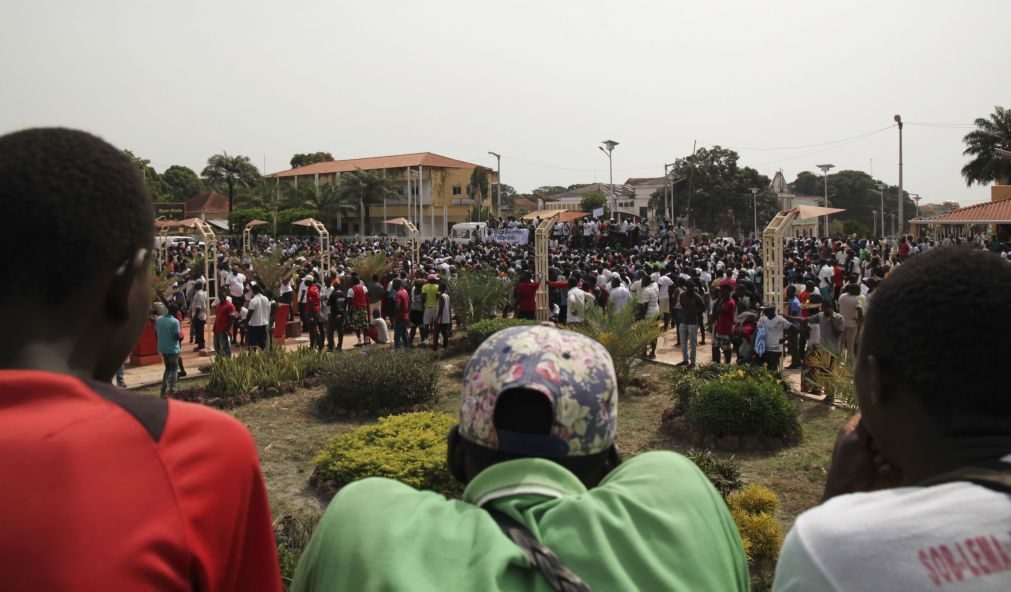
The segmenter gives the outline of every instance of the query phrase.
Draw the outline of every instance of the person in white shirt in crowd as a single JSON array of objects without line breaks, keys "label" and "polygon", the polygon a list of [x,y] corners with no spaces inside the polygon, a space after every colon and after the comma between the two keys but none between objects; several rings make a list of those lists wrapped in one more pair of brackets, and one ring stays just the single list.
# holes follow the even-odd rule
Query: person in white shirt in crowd
[{"label": "person in white shirt in crowd", "polygon": [[[1011,319],[1011,266],[992,253],[964,248],[937,248],[908,259],[877,286],[860,337],[854,381],[861,414],[854,415],[839,432],[826,482],[823,503],[799,516],[784,542],[772,588],[777,591],[908,590],[1011,591],[1011,399],[1006,395],[1011,379],[1011,364],[1007,364],[1006,332],[979,322],[967,322],[964,315],[942,313],[956,304],[985,314],[978,319]],[[934,311],[927,331],[923,314]],[[937,343],[940,335],[953,347]]]},{"label": "person in white shirt in crowd", "polygon": [[844,292],[839,299],[839,312],[844,319],[843,340],[847,357],[851,360],[855,359],[857,338],[863,319],[866,298],[861,293],[861,284],[853,282],[846,285]]},{"label": "person in white shirt in crowd", "polygon": [[631,294],[627,287],[623,285],[620,278],[616,274],[611,277],[611,289],[609,293],[607,304],[613,312],[619,311],[629,304],[631,298]]},{"label": "person in white shirt in crowd", "polygon": [[369,324],[368,332],[371,340],[378,344],[386,344],[389,340],[389,327],[385,319],[382,317],[379,309],[372,309],[372,318]]},{"label": "person in white shirt in crowd", "polygon": [[579,280],[575,277],[570,277],[568,281],[569,285],[567,296],[567,301],[566,324],[573,324],[583,322],[583,312],[588,301],[592,303],[593,298],[579,287]]},{"label": "person in white shirt in crowd", "polygon": [[248,305],[248,330],[247,341],[250,349],[265,349],[267,344],[267,337],[270,321],[271,304],[267,297],[263,294],[261,286],[253,282],[252,287],[253,296]]},{"label": "person in white shirt in crowd", "polygon": [[[644,274],[642,278],[642,299],[640,305],[642,308],[642,318],[647,319],[656,319],[659,314],[659,290],[656,283],[653,282],[651,276]],[[650,358],[656,358],[656,353],[657,341],[655,338],[649,345],[646,355]]]},{"label": "person in white shirt in crowd", "polygon": [[208,317],[208,302],[204,279],[201,277],[194,282],[194,286],[195,290],[190,303],[191,334],[194,338],[196,345],[193,351],[200,351],[204,350],[206,346],[205,334],[205,328]]},{"label": "person in white shirt in crowd", "polygon": [[782,350],[785,330],[793,325],[788,320],[776,312],[775,307],[770,305],[763,307],[763,315],[758,319],[757,329],[765,328],[765,347],[764,362],[769,370],[774,372],[779,371],[779,366],[782,356]]}]

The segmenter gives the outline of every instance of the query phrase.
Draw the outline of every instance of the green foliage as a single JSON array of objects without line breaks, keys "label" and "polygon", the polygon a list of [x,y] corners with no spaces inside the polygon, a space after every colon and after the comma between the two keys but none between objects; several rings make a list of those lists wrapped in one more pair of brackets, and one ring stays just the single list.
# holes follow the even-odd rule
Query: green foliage
[{"label": "green foliage", "polygon": [[675,407],[684,411],[686,421],[689,426],[702,432],[720,437],[729,435],[786,438],[798,432],[800,428],[798,420],[799,410],[795,401],[787,395],[791,389],[782,377],[769,373],[764,367],[750,366],[726,366],[712,365],[718,368],[698,373],[696,380],[680,379],[675,390]]},{"label": "green foliage", "polygon": [[[267,221],[271,221],[272,213],[262,208],[251,208],[234,209],[228,216],[230,232],[237,235],[242,233],[247,223],[256,219]],[[252,228],[252,233],[267,233],[270,229],[270,225],[262,225]]]},{"label": "green foliage", "polygon": [[476,203],[469,212],[467,221],[472,222],[486,222],[489,218],[491,211],[488,207],[484,207]]},{"label": "green foliage", "polygon": [[775,493],[764,487],[752,484],[727,499],[731,514],[741,536],[750,563],[760,574],[774,566],[779,554],[783,540],[782,527],[774,514],[779,502]]},{"label": "green foliage", "polygon": [[197,174],[191,169],[185,166],[179,165],[172,165],[164,171],[161,176],[168,193],[171,201],[179,202],[183,202],[197,194],[203,191],[203,183]]},{"label": "green foliage", "polygon": [[445,413],[419,412],[380,418],[377,424],[363,426],[349,433],[339,435],[331,439],[315,459],[318,477],[336,481],[338,487],[366,477],[384,477],[396,480],[416,488],[459,495],[463,488],[449,474],[446,460],[448,431],[458,422],[456,418]]},{"label": "green foliage", "polygon": [[308,218],[314,218],[319,219],[320,213],[314,210],[303,208],[293,208],[278,212],[277,233],[281,235],[309,235],[316,236],[316,232],[310,227],[294,225],[293,222]]},{"label": "green foliage", "polygon": [[308,544],[320,519],[319,514],[311,514],[306,516],[285,515],[274,522],[274,535],[280,566],[282,581],[285,590],[291,589],[298,562],[305,548]]},{"label": "green foliage", "polygon": [[290,166],[293,168],[297,168],[321,162],[325,162],[334,161],[334,158],[330,152],[318,151],[313,153],[298,153],[294,154],[290,161]]},{"label": "green foliage", "polygon": [[151,195],[153,201],[158,202],[170,201],[172,197],[168,187],[164,181],[154,168],[150,166],[150,160],[141,158],[137,156],[129,150],[122,151],[130,158],[134,165],[140,172],[144,180],[144,182]]},{"label": "green foliage", "polygon": [[606,196],[597,192],[587,194],[581,199],[579,209],[585,212],[591,212],[595,209],[601,208],[605,208],[605,218],[609,216],[610,210]]},{"label": "green foliage", "polygon": [[464,327],[486,319],[493,319],[508,297],[510,285],[505,283],[493,272],[464,270],[456,276],[449,279],[447,288],[450,295],[451,305]]},{"label": "green foliage", "polygon": [[284,185],[284,206],[294,208],[303,208],[317,212],[317,218],[337,235],[341,217],[348,217],[358,212],[358,203],[356,199],[353,203],[347,201],[336,184],[330,183],[323,184],[318,187],[313,183],[304,183],[300,185],[288,184]]},{"label": "green foliage", "polygon": [[332,411],[350,410],[357,411],[400,410],[437,401],[440,370],[431,352],[423,349],[377,349],[354,351],[331,357],[323,370],[323,378],[327,391],[322,404],[323,408]]},{"label": "green foliage", "polygon": [[276,300],[280,295],[280,288],[282,283],[292,276],[293,268],[292,263],[285,263],[283,250],[279,248],[267,255],[252,255],[250,260],[256,280],[263,290],[264,294],[271,300]]},{"label": "green foliage", "polygon": [[753,200],[750,188],[764,189],[758,196],[758,228],[763,228],[779,209],[779,202],[774,193],[768,190],[770,180],[751,167],[738,167],[739,156],[735,151],[717,146],[710,148],[699,148],[695,154],[676,159],[672,173],[675,178],[687,178],[686,184],[679,185],[679,195],[674,204],[674,215],[679,218],[686,216],[689,203],[693,211],[692,216],[696,227],[706,230],[737,234],[738,225],[744,233],[752,226],[753,212]]},{"label": "green foliage", "polygon": [[252,187],[261,180],[260,173],[247,156],[237,155],[228,155],[226,151],[208,158],[207,164],[201,173],[208,184],[213,187],[226,187],[229,200],[229,211],[232,210],[236,192],[236,187]]},{"label": "green foliage", "polygon": [[660,329],[654,316],[640,321],[635,319],[635,310],[638,304],[633,299],[628,305],[617,311],[610,308],[602,308],[589,303],[583,311],[584,322],[568,327],[601,343],[611,356],[614,365],[619,391],[623,393],[634,373],[633,362],[645,353],[646,346],[659,337]]},{"label": "green foliage", "polygon": [[828,397],[832,398],[835,406],[854,411],[859,411],[859,406],[855,388],[854,373],[854,362],[845,357],[841,351],[821,348],[808,358],[808,362],[811,379]]},{"label": "green foliage", "polygon": [[711,450],[699,450],[691,449],[684,455],[699,467],[717,490],[725,498],[742,487],[740,463],[733,456],[727,457],[716,456]]},{"label": "green foliage", "polygon": [[293,351],[288,351],[281,347],[268,347],[267,350],[240,354],[230,357],[216,357],[210,371],[207,389],[212,394],[226,398],[247,396],[256,389],[263,391],[270,389],[276,389],[318,374],[321,370],[326,359],[326,353],[310,348],[303,348]]},{"label": "green foliage", "polygon": [[354,259],[351,264],[351,268],[358,273],[360,278],[365,282],[369,282],[374,275],[382,279],[393,268],[395,261],[388,258],[385,253],[381,252],[380,253],[368,254],[360,256]]},{"label": "green foliage", "polygon": [[996,106],[988,118],[978,118],[974,121],[975,129],[964,136],[963,141],[966,146],[963,155],[973,157],[961,170],[968,187],[975,183],[982,185],[993,182],[1011,182],[1011,161],[1002,157],[995,149],[1011,150],[1011,108]]},{"label": "green foliage", "polygon": [[470,198],[483,203],[489,194],[488,169],[478,166],[473,169],[470,179],[468,190]]},{"label": "green foliage", "polygon": [[515,326],[534,325],[538,323],[536,321],[523,319],[496,318],[480,321],[468,326],[467,331],[467,339],[471,349],[475,350],[488,338],[496,332]]},{"label": "green foliage", "polygon": [[375,171],[358,169],[341,177],[341,182],[338,194],[341,203],[358,204],[358,210],[360,218],[359,234],[369,234],[371,230],[371,225],[369,205],[382,203],[384,197],[399,197],[401,193],[401,185],[391,177],[386,176],[384,171]]}]

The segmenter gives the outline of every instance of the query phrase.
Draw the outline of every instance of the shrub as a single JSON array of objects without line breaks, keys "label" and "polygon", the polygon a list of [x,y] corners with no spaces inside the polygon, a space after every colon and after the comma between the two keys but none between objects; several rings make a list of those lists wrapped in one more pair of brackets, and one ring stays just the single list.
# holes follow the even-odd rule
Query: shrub
[{"label": "shrub", "polygon": [[755,484],[749,484],[748,486],[727,496],[728,503],[732,508],[739,509],[752,514],[766,513],[772,515],[777,510],[779,502],[777,495],[767,487]]},{"label": "shrub", "polygon": [[726,458],[715,455],[711,450],[701,450],[691,449],[684,455],[699,467],[717,490],[725,498],[742,487],[740,464],[733,456]]},{"label": "shrub", "polygon": [[823,390],[830,401],[836,406],[854,411],[859,410],[854,379],[854,362],[839,351],[831,349],[820,349],[808,359],[810,381]]},{"label": "shrub", "polygon": [[450,295],[452,308],[464,327],[488,319],[494,319],[497,313],[509,296],[510,285],[503,282],[494,272],[463,271],[448,281],[448,291]]},{"label": "shrub", "polygon": [[320,515],[312,514],[304,517],[285,515],[274,522],[274,535],[278,555],[283,586],[286,591],[291,588],[298,562],[313,533],[320,519]]},{"label": "shrub", "polygon": [[633,363],[643,355],[648,344],[659,337],[660,329],[654,316],[643,320],[635,320],[635,311],[637,304],[634,299],[628,305],[617,311],[589,304],[584,310],[584,322],[568,327],[599,342],[611,356],[615,370],[619,392],[624,393],[624,389],[630,384],[634,370]]},{"label": "shrub", "polygon": [[346,353],[331,357],[323,369],[323,380],[327,388],[326,395],[322,403],[323,407],[331,411],[345,410],[356,411],[399,410],[434,402],[438,395],[437,387],[440,371],[431,352],[423,349],[374,349]]},{"label": "shrub", "polygon": [[456,418],[445,413],[417,412],[380,418],[377,424],[363,426],[351,432],[334,437],[315,458],[316,470],[315,478],[333,482],[337,489],[356,480],[374,476],[391,478],[419,489],[425,489],[451,494],[459,494],[463,488],[450,475],[446,462],[448,432],[457,422]]},{"label": "shrub", "polygon": [[799,411],[796,402],[787,395],[788,385],[784,391],[783,380],[762,369],[757,370],[734,367],[732,372],[724,373],[713,379],[702,381],[688,398],[680,397],[682,405],[687,401],[685,420],[691,428],[719,437],[728,436],[758,436],[768,438],[790,439],[800,432],[798,419]]},{"label": "shrub", "polygon": [[211,367],[207,391],[212,394],[223,397],[240,397],[249,395],[255,388],[260,390],[277,389],[290,383],[301,381],[319,373],[326,357],[325,353],[309,348],[303,348],[293,351],[288,351],[281,347],[271,347],[266,350],[241,354],[230,357],[216,357],[214,363]]},{"label": "shrub", "polygon": [[481,321],[467,327],[467,339],[471,348],[476,350],[483,342],[493,334],[501,330],[516,326],[531,325],[537,324],[537,321],[522,319],[496,318]]}]

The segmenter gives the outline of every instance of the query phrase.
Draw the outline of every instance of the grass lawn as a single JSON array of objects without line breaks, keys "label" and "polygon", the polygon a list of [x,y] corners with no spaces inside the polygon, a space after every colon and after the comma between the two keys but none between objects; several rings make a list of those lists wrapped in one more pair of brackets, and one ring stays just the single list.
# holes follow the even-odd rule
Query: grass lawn
[{"label": "grass lawn", "polygon": [[[316,403],[323,394],[323,386],[252,403],[228,411],[248,426],[257,444],[275,518],[290,514],[303,515],[321,512],[325,504],[307,484],[313,469],[313,458],[328,438],[376,419],[370,416],[333,419],[320,416],[316,410]],[[737,454],[745,481],[769,486],[781,499],[780,518],[785,529],[789,528],[797,514],[819,502],[835,432],[847,416],[846,412],[807,402],[801,404],[804,438],[799,446],[773,452]],[[641,396],[624,396],[619,405],[619,447],[626,458],[653,449],[687,450],[687,445],[674,440],[659,430],[661,415],[670,404],[666,378],[670,368],[660,364],[648,364],[638,375],[642,379]],[[468,356],[461,355],[439,361],[443,368],[440,389],[442,395],[434,409],[455,414],[462,375]]]}]

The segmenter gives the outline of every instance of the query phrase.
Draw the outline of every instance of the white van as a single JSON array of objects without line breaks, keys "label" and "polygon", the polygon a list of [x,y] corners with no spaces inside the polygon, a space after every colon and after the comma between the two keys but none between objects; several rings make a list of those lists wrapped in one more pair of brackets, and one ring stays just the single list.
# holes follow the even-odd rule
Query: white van
[{"label": "white van", "polygon": [[450,238],[452,242],[459,244],[469,244],[489,241],[490,232],[486,222],[465,222],[455,224],[450,231]]}]

